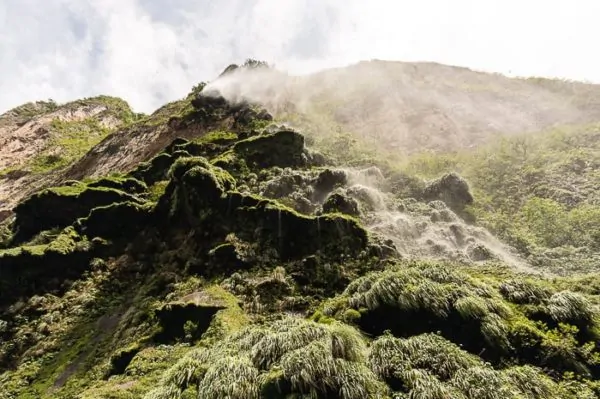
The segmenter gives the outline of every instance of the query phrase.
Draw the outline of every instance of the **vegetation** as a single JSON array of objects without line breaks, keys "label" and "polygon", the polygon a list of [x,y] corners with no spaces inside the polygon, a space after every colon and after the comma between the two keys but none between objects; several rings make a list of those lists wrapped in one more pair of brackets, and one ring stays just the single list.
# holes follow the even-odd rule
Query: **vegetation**
[{"label": "vegetation", "polygon": [[[66,167],[83,156],[95,145],[116,129],[129,125],[140,119],[142,115],[134,113],[126,102],[118,98],[107,96],[97,96],[59,105],[55,101],[29,103],[16,108],[3,116],[3,123],[15,121],[19,124],[25,122],[34,117],[46,115],[53,118],[48,127],[49,139],[44,143],[44,147],[30,159],[26,159],[24,164],[0,171],[0,176],[25,170],[29,173],[45,173]],[[68,113],[75,111],[91,114],[81,119],[72,119]]]},{"label": "vegetation", "polygon": [[[229,104],[223,97],[203,95],[203,82],[184,99],[167,105],[150,116],[139,118],[115,98],[84,99],[108,104],[130,127],[113,134],[131,134],[137,129],[190,129],[198,134],[194,139],[174,138],[161,152],[127,172],[77,181],[40,191],[19,204],[14,217],[0,227],[0,398],[147,398],[326,398],[349,399],[444,398],[523,399],[600,397],[600,276],[593,272],[598,248],[598,129],[533,136],[514,137],[476,151],[448,154],[418,154],[406,159],[372,153],[368,144],[342,132],[320,136],[271,124],[269,113],[252,103]],[[434,246],[437,232],[469,243],[473,258],[452,257],[442,250],[436,259],[402,256],[396,245],[427,228],[430,234],[418,244]],[[517,248],[534,267],[570,275],[525,273],[475,240],[486,233],[475,224],[486,225]],[[63,141],[64,154],[76,153],[91,143],[77,134],[87,128],[87,136],[110,134],[96,119],[76,123],[55,121],[53,125]],[[377,214],[407,222],[409,228],[392,232],[402,237],[379,236]],[[264,67],[263,63],[250,60],[241,67]],[[304,147],[318,144],[322,153]],[[348,167],[374,165],[379,168]]]},{"label": "vegetation", "polygon": [[406,172],[430,178],[449,171],[456,171],[469,181],[476,199],[470,210],[482,224],[522,252],[532,264],[565,274],[575,271],[596,271],[600,245],[597,226],[600,226],[600,175],[598,171],[600,164],[600,126],[591,126],[580,128],[559,128],[553,131],[502,139],[480,150],[443,155],[423,154],[416,155],[406,161],[402,168]]}]

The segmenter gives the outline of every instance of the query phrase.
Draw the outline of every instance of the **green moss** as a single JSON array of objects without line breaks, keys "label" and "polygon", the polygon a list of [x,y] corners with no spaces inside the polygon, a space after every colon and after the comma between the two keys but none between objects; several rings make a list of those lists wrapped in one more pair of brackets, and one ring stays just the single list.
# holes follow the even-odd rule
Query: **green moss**
[{"label": "green moss", "polygon": [[248,323],[248,319],[241,309],[236,298],[219,286],[209,286],[204,288],[198,286],[198,290],[179,297],[176,301],[171,301],[159,307],[155,312],[161,328],[154,337],[154,341],[166,343],[178,341],[194,342],[201,338],[205,344],[214,342],[239,329]]},{"label": "green moss", "polygon": [[135,170],[131,172],[131,176],[139,180],[144,181],[147,185],[151,185],[158,181],[166,179],[168,171],[175,160],[170,154],[164,153],[160,153],[149,161],[141,163],[137,166]]},{"label": "green moss", "polygon": [[110,368],[108,372],[108,376],[119,374],[123,374],[133,358],[141,349],[142,351],[142,345],[138,342],[137,342],[130,345],[126,348],[117,351],[110,357]]},{"label": "green moss", "polygon": [[152,209],[152,204],[146,204],[142,205],[135,202],[127,201],[104,206],[98,206],[92,209],[87,217],[77,221],[76,226],[80,233],[89,237],[99,237],[122,241],[130,239],[144,229],[148,224],[150,220]]},{"label": "green moss", "polygon": [[169,180],[162,180],[155,183],[151,186],[149,188],[149,192],[148,199],[153,202],[157,202],[164,193],[169,182]]},{"label": "green moss", "polygon": [[0,223],[0,250],[1,250],[9,246],[11,241],[12,241],[12,232],[10,227],[8,223]]},{"label": "green moss", "polygon": [[87,187],[102,187],[111,188],[119,190],[133,194],[137,194],[145,192],[148,188],[146,184],[134,178],[128,177],[124,177],[117,176],[113,177],[109,177],[103,178],[87,183]]},{"label": "green moss", "polygon": [[[277,250],[282,259],[295,259],[319,252],[326,254],[335,253],[337,257],[343,254],[356,254],[365,248],[368,240],[367,233],[355,219],[345,215],[333,214],[316,217],[311,217],[303,215],[274,201],[262,200],[256,204],[252,204],[250,197],[232,195],[231,204],[232,209],[237,209],[233,214],[234,226],[243,226],[243,229],[238,230],[243,237],[250,241],[260,240],[266,243]],[[240,203],[244,198],[248,205],[243,207]],[[256,237],[256,230],[259,226],[260,236]],[[227,205],[231,202],[227,199]]]},{"label": "green moss", "polygon": [[19,243],[28,239],[40,231],[60,227],[65,227],[75,222],[78,218],[87,216],[93,208],[122,202],[139,203],[140,201],[136,197],[116,189],[103,187],[88,187],[82,184],[71,185],[47,189],[35,195],[20,203],[15,209],[16,218],[14,225],[15,234],[14,242]]},{"label": "green moss", "polygon": [[207,133],[197,140],[199,142],[222,144],[228,144],[232,142],[237,140],[238,138],[237,134],[229,131],[213,131],[208,133]]},{"label": "green moss", "polygon": [[[69,369],[69,365],[85,356],[87,346],[88,346],[93,335],[93,331],[89,329],[89,326],[84,326],[76,329],[72,332],[78,338],[73,340],[63,347],[57,354],[49,356],[44,356],[38,364],[38,367],[32,379],[32,383],[15,391],[19,397],[29,398],[51,397],[59,378],[66,373],[70,373]],[[14,375],[13,378],[18,378],[23,376]]]},{"label": "green moss", "polygon": [[83,237],[79,236],[71,226],[63,231],[49,244],[22,246],[0,251],[0,266],[3,277],[0,281],[0,305],[6,304],[20,296],[56,289],[65,279],[79,276],[87,267],[94,254],[93,245]]},{"label": "green moss", "polygon": [[[54,119],[50,126],[50,132],[51,138],[45,149],[40,152],[28,163],[27,168],[36,173],[42,173],[64,167],[70,164],[84,155],[91,148],[98,143],[112,131],[100,123],[99,119],[103,114],[76,121],[64,121],[60,119]],[[130,114],[125,113],[121,110],[114,110],[109,107],[109,110],[104,112],[117,112],[117,118],[125,118],[125,120],[119,119],[123,124],[130,119]],[[89,104],[73,104],[79,106]],[[62,107],[68,107],[72,105],[66,105]]]},{"label": "green moss", "polygon": [[294,131],[283,130],[275,133],[261,135],[237,142],[233,148],[236,154],[246,160],[250,167],[260,167],[262,168],[276,166],[284,167],[289,166],[302,166],[306,165],[307,161],[304,151],[304,137],[300,134]]},{"label": "green moss", "polygon": [[211,324],[202,338],[204,343],[215,343],[231,334],[235,333],[248,325],[250,321],[249,317],[243,311],[237,298],[219,286],[214,285],[207,288],[205,292],[216,300],[220,301],[227,307],[216,314]]},{"label": "green moss", "polygon": [[196,166],[202,167],[206,169],[210,169],[211,167],[209,163],[205,158],[201,157],[183,157],[176,160],[173,164],[169,170],[168,175],[171,179],[180,180],[185,173],[189,170]]}]

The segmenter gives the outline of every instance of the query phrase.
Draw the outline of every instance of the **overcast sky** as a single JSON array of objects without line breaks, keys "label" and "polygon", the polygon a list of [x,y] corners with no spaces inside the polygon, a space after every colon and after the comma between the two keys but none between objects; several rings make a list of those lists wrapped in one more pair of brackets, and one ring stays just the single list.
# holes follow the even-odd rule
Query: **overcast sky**
[{"label": "overcast sky", "polygon": [[416,61],[431,61],[514,75],[555,76],[600,83],[599,26],[600,0],[309,0],[0,0],[0,113],[27,101],[52,98],[60,102],[100,94],[108,94],[125,98],[137,111],[150,112],[164,103],[184,96],[195,83],[211,79],[229,64],[249,58],[263,59],[293,73],[307,73],[320,68],[343,65],[369,59]]}]

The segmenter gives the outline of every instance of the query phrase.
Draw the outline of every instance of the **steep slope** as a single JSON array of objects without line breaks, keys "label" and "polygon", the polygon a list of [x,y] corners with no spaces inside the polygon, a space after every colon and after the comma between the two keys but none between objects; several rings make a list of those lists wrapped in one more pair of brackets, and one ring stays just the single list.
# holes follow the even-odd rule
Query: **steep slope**
[{"label": "steep slope", "polygon": [[[445,154],[419,154],[398,160],[396,152],[373,147],[363,136],[327,131],[322,120],[304,120],[308,130],[291,129],[256,103],[227,100],[212,90],[219,82],[195,87],[187,97],[108,135],[77,162],[55,174],[57,184],[24,199],[14,208],[15,218],[0,233],[5,250],[0,250],[0,398],[232,398],[457,398],[494,399],[591,398],[600,397],[600,277],[596,271],[583,277],[537,274],[561,269],[551,262],[526,255],[524,248],[512,249],[491,235],[480,223],[500,232],[497,214],[532,235],[529,249],[550,245],[538,223],[546,211],[519,214],[534,196],[554,201],[569,210],[596,205],[597,129],[568,131],[558,137],[541,133],[530,146],[518,146],[518,137],[474,151]],[[578,244],[592,254],[597,237],[585,231]],[[513,231],[501,236],[515,246]]]},{"label": "steep slope", "polygon": [[26,104],[0,115],[0,222],[17,202],[44,186],[55,182],[61,171],[85,154],[92,147],[114,130],[135,120],[138,116],[133,113],[125,102],[116,98],[101,96],[59,105],[52,102],[39,102]]}]

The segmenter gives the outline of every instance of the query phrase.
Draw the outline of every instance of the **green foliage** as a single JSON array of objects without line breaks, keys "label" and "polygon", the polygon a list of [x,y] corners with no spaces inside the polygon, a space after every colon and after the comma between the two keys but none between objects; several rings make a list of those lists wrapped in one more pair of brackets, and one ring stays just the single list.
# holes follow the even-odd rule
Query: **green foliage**
[{"label": "green foliage", "polygon": [[582,128],[562,128],[547,132],[500,138],[486,147],[474,150],[442,154],[425,153],[413,155],[403,162],[402,170],[428,178],[451,172],[458,172],[468,180],[474,191],[475,201],[469,210],[484,225],[526,255],[534,265],[562,273],[570,271],[594,271],[598,264],[600,243],[599,229],[600,223],[600,174],[596,173],[600,165],[600,128],[596,125]]},{"label": "green foliage", "polygon": [[435,334],[424,334],[405,339],[400,339],[384,335],[373,342],[369,361],[374,371],[397,391],[405,392],[411,397],[445,398],[449,397],[460,398],[502,399],[507,398],[560,398],[564,397],[558,385],[537,368],[529,366],[513,366],[499,371],[482,362],[479,358],[466,352],[450,342]]},{"label": "green foliage", "polygon": [[52,138],[45,151],[40,152],[31,160],[30,167],[34,173],[41,173],[63,167],[82,157],[91,147],[98,143],[110,133],[110,129],[102,125],[96,117],[92,117],[79,121],[73,121],[69,122],[58,119],[54,119],[51,124],[51,130]]},{"label": "green foliage", "polygon": [[[127,103],[119,98],[104,96],[97,96],[59,105],[52,101],[44,102],[30,103],[13,110],[18,118],[26,120],[33,117],[56,111],[77,109],[102,106],[106,109],[99,113],[81,120],[66,121],[58,117],[52,120],[49,131],[50,138],[45,147],[24,165],[19,168],[34,173],[44,173],[65,167],[82,157],[91,148],[113,131],[105,122],[110,119],[110,123],[116,124],[115,129],[135,122],[140,116],[132,112]],[[1,171],[5,175],[12,170]]]},{"label": "green foliage", "polygon": [[477,357],[466,352],[439,335],[429,333],[415,336],[408,339],[398,339],[388,335],[384,335],[374,341],[371,345],[369,359],[372,368],[377,374],[386,379],[398,378],[404,372],[414,369],[424,369],[442,381],[446,381],[452,378],[458,371],[482,365],[482,361]]},{"label": "green foliage", "polygon": [[12,240],[12,232],[10,227],[8,223],[0,223],[0,250],[6,248],[10,245],[10,243]]},{"label": "green foliage", "polygon": [[[594,364],[599,353],[591,342],[598,339],[597,311],[593,310],[588,299],[581,294],[568,291],[557,292],[542,285],[537,286],[526,280],[510,279],[503,283],[494,284],[444,265],[417,262],[381,272],[371,273],[350,283],[343,295],[323,307],[325,315],[344,320],[348,309],[361,312],[356,324],[373,335],[389,330],[397,336],[410,336],[423,333],[438,332],[446,338],[461,345],[466,350],[496,364],[517,361],[550,368],[556,375],[570,369],[586,376],[596,372]],[[505,298],[518,305],[506,303]]]},{"label": "green foliage", "polygon": [[191,99],[196,97],[200,94],[207,84],[206,82],[199,82],[199,83],[193,86],[190,92],[187,96],[188,99]]},{"label": "green foliage", "polygon": [[584,204],[569,210],[566,206],[552,199],[533,197],[524,203],[517,217],[517,222],[521,222],[523,227],[532,230],[535,244],[546,247],[553,248],[565,245],[570,245],[578,247],[588,247],[594,249],[600,249],[600,235],[597,228],[600,224],[600,207],[592,205]]},{"label": "green foliage", "polygon": [[[281,204],[298,205],[289,193],[300,193],[296,186],[307,188],[300,198],[315,202],[309,191],[317,185],[346,185],[346,175],[309,168],[326,162],[304,147],[304,136],[292,131],[252,132],[264,128],[270,116],[258,117],[254,106],[241,110],[221,99],[194,102],[206,84],[199,83],[184,100],[168,104],[142,120],[121,100],[105,97],[85,100],[78,105],[106,105],[107,112],[133,129],[161,127],[169,135],[189,127],[182,136],[198,135],[192,142],[178,138],[161,153],[129,174],[70,184],[43,192],[51,201],[34,196],[17,216],[17,228],[29,225],[33,239],[19,247],[1,250],[0,366],[11,365],[0,377],[0,391],[16,397],[164,398],[461,398],[585,398],[598,396],[600,280],[596,277],[555,279],[519,276],[492,262],[475,269],[452,263],[384,261],[368,255],[370,237],[355,218],[338,214],[311,216],[316,208],[359,215],[358,206],[343,203],[342,196],[318,199],[308,211],[294,210]],[[401,162],[395,154],[381,157],[373,140],[359,140],[332,125],[324,109],[322,123],[309,134],[308,144],[320,145],[332,161],[352,165],[377,164],[389,178],[382,185],[396,194],[401,209],[422,209],[427,201],[443,201],[494,230],[537,264],[583,269],[584,263],[566,264],[563,259],[585,258],[592,265],[598,244],[598,130],[506,139],[485,149],[457,154],[418,154]],[[94,117],[76,123],[52,122],[53,150],[43,151],[35,163],[38,172],[66,166],[109,132]],[[288,311],[313,313],[312,321],[281,314]],[[270,67],[262,62],[249,59],[241,68]],[[343,294],[319,304],[320,299],[345,289]],[[282,202],[251,194],[261,192]],[[160,336],[171,327],[172,337]],[[53,227],[74,224],[63,231]]]},{"label": "green foliage", "polygon": [[593,321],[594,312],[590,303],[584,296],[578,293],[574,293],[569,291],[563,291],[552,295],[548,302],[548,310],[550,315],[556,322],[563,323],[569,323],[578,326],[589,326]]},{"label": "green foliage", "polygon": [[204,143],[225,143],[237,140],[238,138],[237,134],[229,131],[211,131],[201,137],[198,141]]},{"label": "green foliage", "polygon": [[155,183],[149,187],[149,191],[148,198],[151,201],[156,203],[165,192],[165,190],[169,182],[168,180],[162,180]]},{"label": "green foliage", "polygon": [[366,348],[365,341],[354,328],[337,323],[326,325],[295,318],[285,318],[262,327],[252,326],[232,335],[207,350],[193,350],[162,378],[163,386],[177,386],[182,392],[197,377],[199,397],[214,398],[228,397],[232,398],[287,397],[298,395],[307,395],[313,397],[324,397],[329,394],[344,399],[377,397],[385,392],[385,388],[365,365]]},{"label": "green foliage", "polygon": [[119,190],[133,194],[137,194],[145,192],[148,188],[145,183],[131,177],[113,176],[91,181],[87,183],[87,187],[102,187],[111,188]]},{"label": "green foliage", "polygon": [[46,113],[54,111],[58,108],[58,104],[52,99],[48,99],[48,101],[42,101],[30,102],[17,107],[11,110],[9,113],[17,117],[22,118],[30,118]]}]

